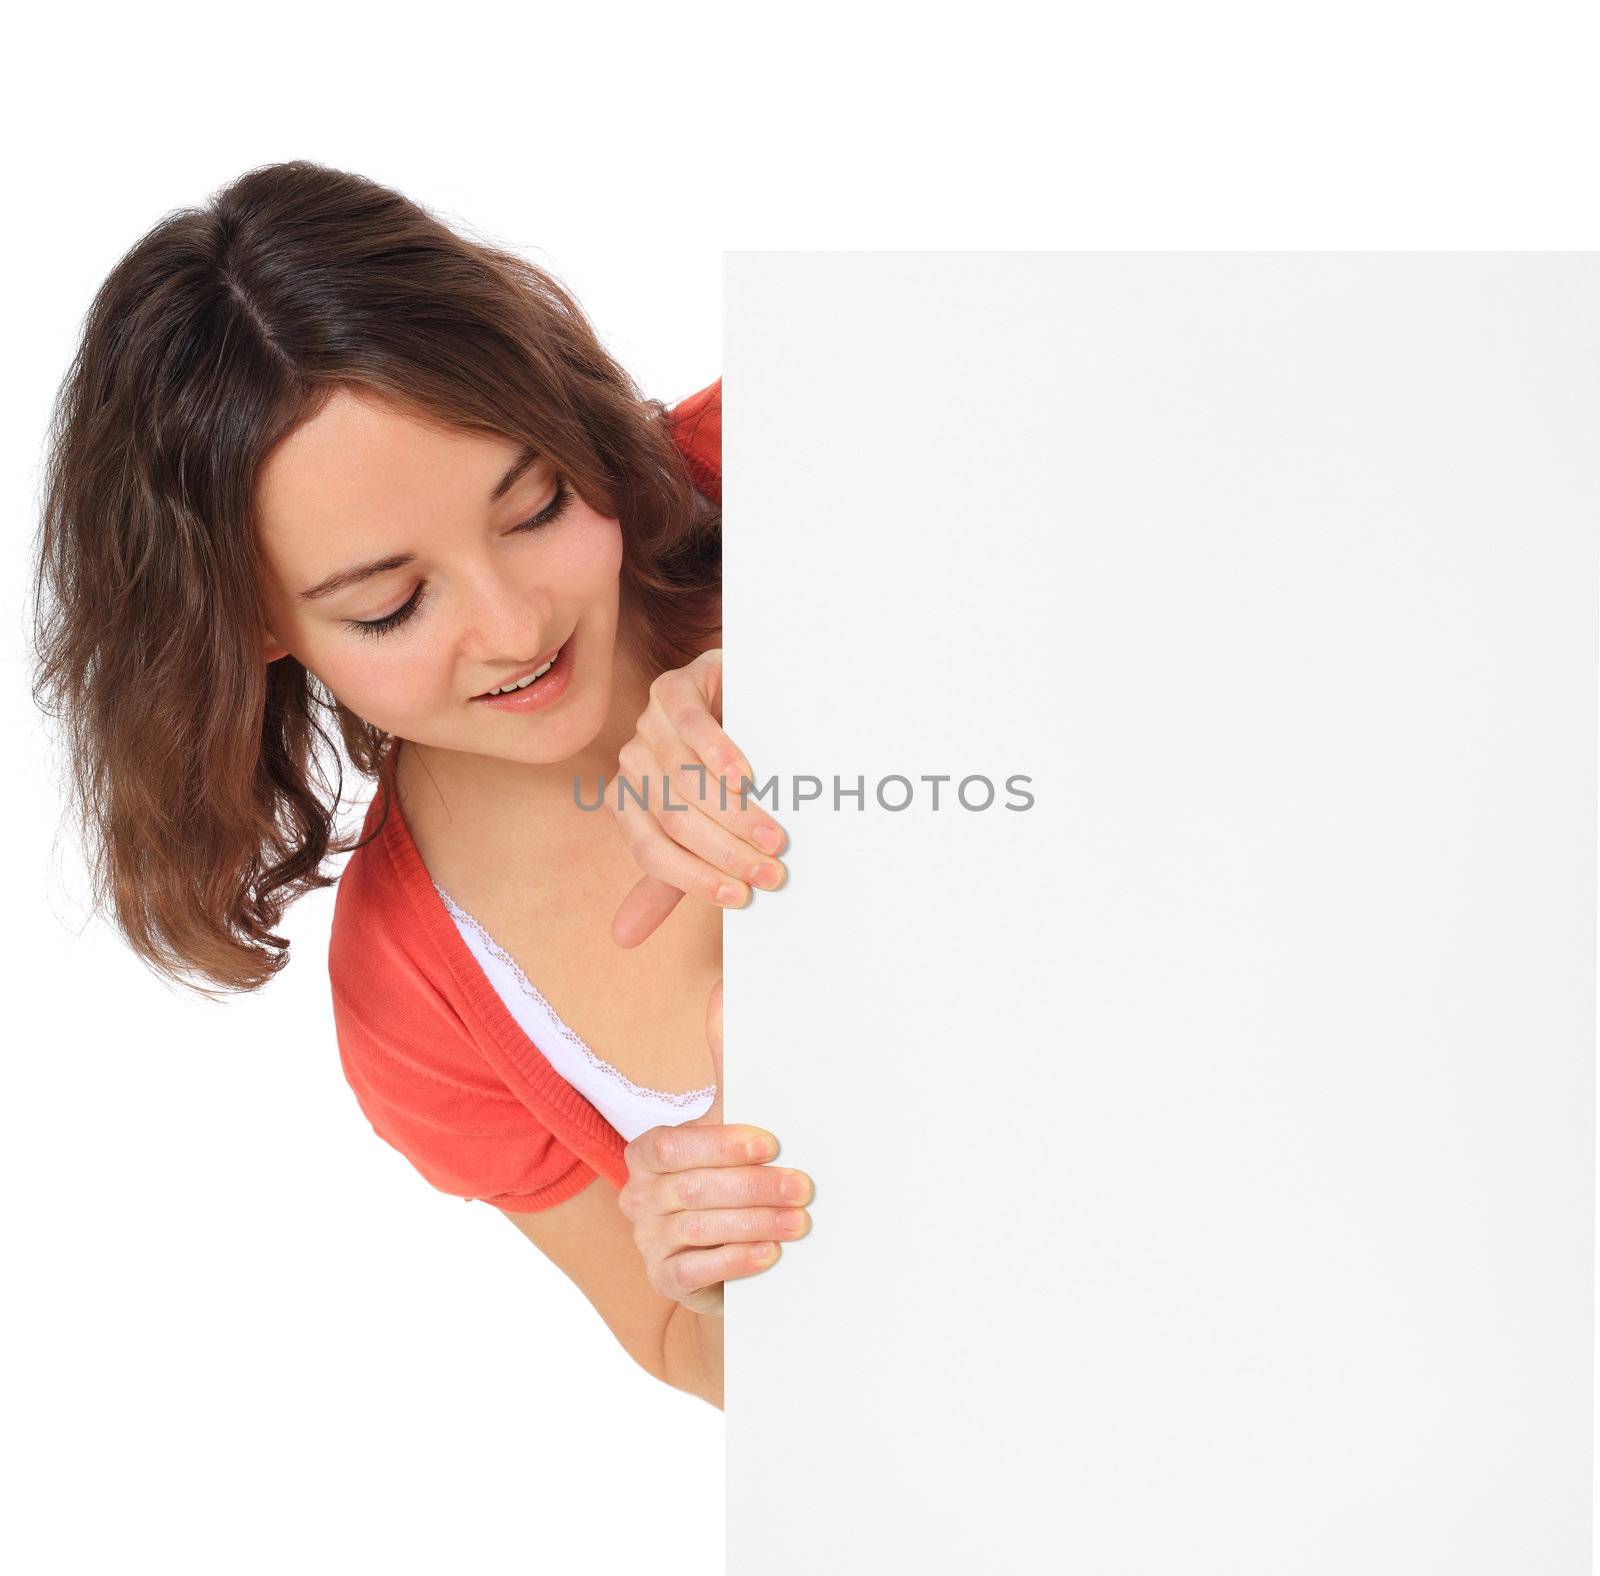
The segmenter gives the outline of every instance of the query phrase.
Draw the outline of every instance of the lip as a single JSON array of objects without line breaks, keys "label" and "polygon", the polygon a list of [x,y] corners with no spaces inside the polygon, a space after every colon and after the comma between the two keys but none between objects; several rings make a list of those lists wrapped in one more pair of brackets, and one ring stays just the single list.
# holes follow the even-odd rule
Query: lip
[{"label": "lip", "polygon": [[[562,648],[558,646],[515,672],[499,680],[491,689],[502,689],[505,685],[514,683],[532,673],[559,654]],[[475,699],[487,698],[488,694],[487,690],[471,698]]]},{"label": "lip", "polygon": [[527,665],[520,671],[501,680],[500,684],[511,683],[535,671],[554,655],[554,665],[538,679],[524,688],[505,694],[482,693],[471,698],[470,703],[502,710],[525,712],[537,710],[554,703],[567,688],[571,678],[573,635],[554,651]]}]

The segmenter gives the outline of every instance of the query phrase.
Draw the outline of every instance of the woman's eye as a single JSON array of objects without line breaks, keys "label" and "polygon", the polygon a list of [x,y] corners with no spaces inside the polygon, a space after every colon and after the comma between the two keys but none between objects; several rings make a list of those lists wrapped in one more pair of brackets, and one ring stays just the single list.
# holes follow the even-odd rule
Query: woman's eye
[{"label": "woman's eye", "polygon": [[512,528],[515,531],[528,531],[535,530],[544,525],[552,523],[565,513],[572,499],[572,492],[563,478],[558,478],[555,492],[548,504],[536,514]]},{"label": "woman's eye", "polygon": [[[345,619],[348,626],[362,635],[380,636],[400,626],[414,614],[422,601],[423,586],[419,584],[405,604],[388,614],[373,620]],[[555,522],[566,512],[575,495],[563,479],[558,478],[555,492],[550,501],[536,514],[511,528],[512,532],[527,532]]]},{"label": "woman's eye", "polygon": [[358,632],[367,635],[381,635],[397,627],[411,617],[421,603],[423,587],[419,584],[405,604],[388,614],[373,620],[345,620],[347,624]]}]

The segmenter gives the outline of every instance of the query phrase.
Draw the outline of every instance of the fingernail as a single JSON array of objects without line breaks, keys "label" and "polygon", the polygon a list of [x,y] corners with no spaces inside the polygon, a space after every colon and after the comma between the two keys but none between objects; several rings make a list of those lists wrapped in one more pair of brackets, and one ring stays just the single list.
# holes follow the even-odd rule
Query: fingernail
[{"label": "fingernail", "polygon": [[768,1135],[748,1142],[746,1147],[748,1156],[752,1161],[763,1162],[773,1159],[777,1151],[776,1141]]},{"label": "fingernail", "polygon": [[809,1190],[809,1185],[806,1177],[796,1174],[791,1174],[784,1177],[781,1184],[781,1195],[784,1199],[794,1202],[800,1202],[805,1199]]},{"label": "fingernail", "polygon": [[775,828],[767,826],[760,826],[752,834],[752,840],[762,852],[775,856],[782,845],[782,834]]},{"label": "fingernail", "polygon": [[744,889],[739,883],[726,882],[718,886],[715,893],[715,900],[719,905],[729,907],[741,907],[745,899]]},{"label": "fingernail", "polygon": [[781,872],[776,866],[769,864],[761,864],[756,866],[751,876],[752,884],[761,888],[769,890],[776,889],[781,883]]}]

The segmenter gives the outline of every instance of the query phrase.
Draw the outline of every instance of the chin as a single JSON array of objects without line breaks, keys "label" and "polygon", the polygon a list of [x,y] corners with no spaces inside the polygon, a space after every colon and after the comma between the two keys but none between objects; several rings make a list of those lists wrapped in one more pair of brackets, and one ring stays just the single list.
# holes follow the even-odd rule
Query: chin
[{"label": "chin", "polygon": [[[512,727],[494,731],[498,737],[478,740],[475,752],[528,765],[553,765],[580,755],[600,737],[607,717],[610,698],[607,685],[604,692],[580,695],[571,693],[563,699],[562,715],[551,714],[547,719],[510,719]],[[519,731],[523,732],[523,739],[516,738]]]}]

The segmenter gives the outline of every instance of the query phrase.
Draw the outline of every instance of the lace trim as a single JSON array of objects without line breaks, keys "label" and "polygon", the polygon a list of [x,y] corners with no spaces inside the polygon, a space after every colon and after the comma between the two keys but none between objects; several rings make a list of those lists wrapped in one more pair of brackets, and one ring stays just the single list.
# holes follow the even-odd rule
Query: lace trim
[{"label": "lace trim", "polygon": [[597,1071],[619,1083],[631,1093],[678,1107],[685,1106],[716,1092],[716,1085],[676,1093],[657,1090],[636,1084],[620,1070],[593,1051],[587,1044],[560,1016],[549,1002],[527,977],[521,967],[494,939],[475,918],[459,906],[435,881],[434,888],[454,918],[470,926],[490,953],[509,970],[521,989],[547,1013],[557,1029],[587,1060]]}]

